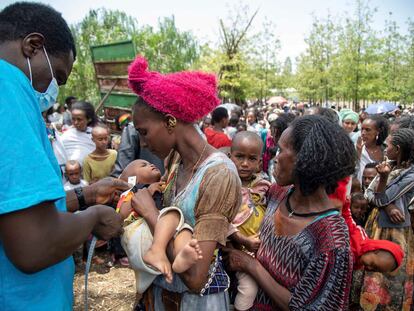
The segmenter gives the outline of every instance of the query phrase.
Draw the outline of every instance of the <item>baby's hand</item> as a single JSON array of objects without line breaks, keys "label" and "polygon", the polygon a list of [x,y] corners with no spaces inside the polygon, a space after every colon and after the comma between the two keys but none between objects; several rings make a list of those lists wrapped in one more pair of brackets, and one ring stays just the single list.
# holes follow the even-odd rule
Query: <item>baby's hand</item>
[{"label": "baby's hand", "polygon": [[385,210],[386,212],[391,221],[392,222],[396,224],[403,223],[405,220],[405,218],[403,214],[395,205],[391,204],[387,206],[386,205]]},{"label": "baby's hand", "polygon": [[165,188],[165,182],[159,182],[151,184],[148,188],[148,190],[150,193],[152,197],[155,193],[156,192],[160,192],[161,194],[164,190]]},{"label": "baby's hand", "polygon": [[260,235],[256,234],[255,235],[248,237],[247,236],[244,245],[248,251],[256,253],[260,246],[261,242],[261,240],[257,237]]}]

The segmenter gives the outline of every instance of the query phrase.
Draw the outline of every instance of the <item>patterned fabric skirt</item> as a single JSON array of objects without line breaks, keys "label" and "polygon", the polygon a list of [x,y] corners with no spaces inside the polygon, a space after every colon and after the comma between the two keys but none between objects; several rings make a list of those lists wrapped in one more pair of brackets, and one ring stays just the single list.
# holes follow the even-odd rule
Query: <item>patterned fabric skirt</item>
[{"label": "patterned fabric skirt", "polygon": [[400,267],[395,271],[388,273],[383,273],[358,270],[353,272],[353,283],[351,293],[351,310],[378,311],[386,310],[389,311],[410,311],[414,309],[413,302],[414,257],[414,239],[412,227],[400,228],[382,228],[378,227],[378,221],[379,211],[376,207],[371,213],[367,221],[365,228],[369,237],[376,240],[388,240],[400,245],[404,251],[405,255],[404,259]]}]

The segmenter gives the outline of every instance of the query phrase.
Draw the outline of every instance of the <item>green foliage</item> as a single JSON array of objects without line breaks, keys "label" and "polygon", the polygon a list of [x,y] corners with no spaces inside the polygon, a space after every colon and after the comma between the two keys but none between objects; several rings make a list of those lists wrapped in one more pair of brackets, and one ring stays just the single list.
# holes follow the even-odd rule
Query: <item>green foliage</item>
[{"label": "green foliage", "polygon": [[362,0],[357,0],[354,14],[346,16],[333,22],[330,17],[324,20],[315,19],[309,35],[305,40],[308,46],[307,50],[297,59],[296,87],[302,99],[314,102],[343,101],[352,103],[355,109],[359,109],[361,103],[383,100],[404,103],[413,103],[413,87],[414,41],[414,28],[411,21],[408,36],[401,35],[395,22],[391,20],[386,21],[384,31],[380,33],[374,31],[371,26],[376,9],[372,9]]},{"label": "green foliage", "polygon": [[148,26],[139,27],[137,20],[120,11],[112,11],[104,9],[90,10],[86,17],[79,23],[70,27],[75,38],[77,51],[77,58],[67,85],[61,88],[59,100],[61,103],[66,96],[73,95],[80,99],[90,100],[95,106],[100,99],[91,56],[90,46],[132,39],[137,49],[137,53],[147,57],[152,70],[157,70],[163,72],[169,72],[183,70],[192,66],[199,56],[199,45],[194,36],[189,32],[181,32],[176,28],[174,17],[161,19],[156,30]]},{"label": "green foliage", "polygon": [[251,27],[258,11],[251,12],[248,6],[242,4],[233,8],[229,8],[229,15],[226,19],[226,22],[220,21],[221,38],[219,47],[215,50],[208,45],[202,47],[201,57],[195,67],[203,70],[212,71],[218,74],[220,95],[224,102],[231,102],[239,104],[243,104],[247,99],[264,100],[270,96],[270,90],[275,88],[277,84],[277,73],[279,66],[277,59],[277,54],[280,48],[280,42],[275,33],[275,26],[272,22],[265,18],[262,24],[262,31],[253,33]]}]

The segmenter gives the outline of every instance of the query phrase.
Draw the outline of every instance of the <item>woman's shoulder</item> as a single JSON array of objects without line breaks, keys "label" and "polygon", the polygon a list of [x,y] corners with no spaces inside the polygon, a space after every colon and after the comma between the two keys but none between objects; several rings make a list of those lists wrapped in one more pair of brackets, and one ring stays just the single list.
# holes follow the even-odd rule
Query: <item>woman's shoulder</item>
[{"label": "woman's shoulder", "polygon": [[218,172],[225,175],[230,173],[232,174],[236,174],[238,177],[237,173],[237,170],[234,164],[229,158],[227,155],[222,152],[216,151],[209,155],[200,167],[205,167],[206,174],[207,173],[209,173],[213,171]]}]

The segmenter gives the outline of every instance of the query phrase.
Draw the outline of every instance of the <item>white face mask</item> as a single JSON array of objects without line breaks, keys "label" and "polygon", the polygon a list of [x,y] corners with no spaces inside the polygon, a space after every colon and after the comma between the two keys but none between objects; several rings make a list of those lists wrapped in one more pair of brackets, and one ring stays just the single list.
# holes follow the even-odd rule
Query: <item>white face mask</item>
[{"label": "white face mask", "polygon": [[[49,66],[52,78],[52,79],[47,89],[44,93],[38,92],[36,89],[35,92],[36,96],[39,102],[39,104],[41,112],[47,111],[47,110],[55,104],[58,96],[59,91],[59,87],[57,82],[54,76],[50,61],[48,55],[44,46],[43,45],[43,49]],[[27,58],[27,63],[28,63],[31,85],[32,83],[32,73],[31,66],[29,58]]]}]

